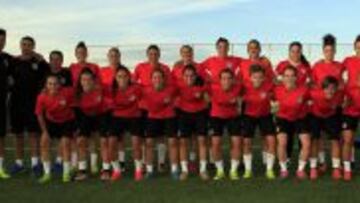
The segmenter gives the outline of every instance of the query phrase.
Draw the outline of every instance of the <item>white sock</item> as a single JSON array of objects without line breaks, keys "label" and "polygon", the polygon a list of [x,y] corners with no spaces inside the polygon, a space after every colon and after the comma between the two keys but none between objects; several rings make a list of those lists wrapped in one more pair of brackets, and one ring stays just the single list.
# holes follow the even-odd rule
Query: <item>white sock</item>
[{"label": "white sock", "polygon": [[306,165],[306,161],[300,160],[299,159],[298,167],[298,171],[303,171],[305,169]]},{"label": "white sock", "polygon": [[78,163],[77,164],[78,160],[78,157],[77,152],[72,152],[71,155],[71,165],[73,168],[77,168],[76,167]]},{"label": "white sock", "polygon": [[269,153],[267,153],[267,156],[266,167],[268,171],[271,170],[273,170],[273,168],[275,160],[275,156],[273,154]]},{"label": "white sock", "polygon": [[64,161],[63,164],[63,173],[70,173],[70,162],[68,161]]},{"label": "white sock", "polygon": [[0,157],[0,170],[3,170],[3,164],[4,158],[2,157]]},{"label": "white sock", "polygon": [[91,153],[90,157],[91,165],[92,166],[96,166],[97,164],[98,158],[98,154],[96,153]]},{"label": "white sock", "polygon": [[165,163],[166,157],[166,145],[161,143],[157,145],[158,155],[158,160],[159,164],[161,164]]},{"label": "white sock", "polygon": [[344,171],[349,172],[351,171],[351,162],[349,161],[344,161],[343,163],[344,167]]},{"label": "white sock", "polygon": [[207,161],[205,160],[200,160],[200,170],[199,168],[200,173],[203,173],[207,171]]},{"label": "white sock", "polygon": [[43,161],[43,165],[44,173],[48,175],[50,174],[51,164],[50,166],[50,161]]},{"label": "white sock", "polygon": [[153,165],[146,165],[146,169],[148,173],[153,173]]},{"label": "white sock", "polygon": [[224,171],[223,162],[222,160],[218,160],[220,161],[215,161],[216,169],[219,171]]},{"label": "white sock", "polygon": [[56,162],[57,164],[61,164],[62,162],[62,157],[58,156],[57,155]]},{"label": "white sock", "polygon": [[119,170],[120,172],[120,166],[118,161],[112,161],[111,163],[113,170],[118,172]]},{"label": "white sock", "polygon": [[191,162],[196,161],[196,155],[197,155],[195,151],[190,151],[189,158],[189,159]]},{"label": "white sock", "polygon": [[79,161],[78,164],[78,169],[82,171],[86,170],[87,168],[87,161],[85,160],[83,161]]},{"label": "white sock", "polygon": [[252,155],[250,154],[245,154],[244,153],[243,158],[245,169],[245,171],[252,171]]},{"label": "white sock", "polygon": [[38,165],[39,161],[39,158],[37,157],[31,157],[31,167],[33,167],[37,165]]},{"label": "white sock", "polygon": [[239,160],[231,159],[231,167],[230,171],[233,172],[237,171],[238,169],[239,164]]},{"label": "white sock", "polygon": [[134,160],[135,168],[136,171],[141,171],[142,169],[142,161],[140,160]]},{"label": "white sock", "polygon": [[171,164],[171,172],[177,172],[178,170],[178,164]]},{"label": "white sock", "polygon": [[320,151],[318,154],[318,160],[320,164],[325,164],[325,157],[326,159],[325,155],[325,151]]},{"label": "white sock", "polygon": [[310,158],[310,168],[312,169],[316,169],[317,167],[317,158]]},{"label": "white sock", "polygon": [[21,159],[16,159],[15,162],[17,165],[21,166],[25,165],[23,163],[23,160]]},{"label": "white sock", "polygon": [[341,168],[340,167],[341,162],[339,158],[332,158],[332,167],[335,169]]},{"label": "white sock", "polygon": [[119,151],[118,154],[118,158],[120,162],[125,162],[125,152],[123,151]]},{"label": "white sock", "polygon": [[188,173],[188,162],[186,161],[181,161],[181,171],[184,173]]},{"label": "white sock", "polygon": [[102,169],[106,171],[110,170],[110,163],[106,163],[104,161],[102,164]]},{"label": "white sock", "polygon": [[280,167],[281,171],[287,171],[288,170],[287,167],[287,163],[285,160],[284,162],[280,161],[279,165],[280,163]]}]

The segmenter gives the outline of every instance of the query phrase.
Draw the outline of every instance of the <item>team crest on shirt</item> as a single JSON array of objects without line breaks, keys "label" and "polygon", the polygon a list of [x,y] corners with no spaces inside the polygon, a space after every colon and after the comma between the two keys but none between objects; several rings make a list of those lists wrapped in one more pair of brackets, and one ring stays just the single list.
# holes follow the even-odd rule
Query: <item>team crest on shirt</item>
[{"label": "team crest on shirt", "polygon": [[303,97],[302,96],[297,99],[297,103],[299,104],[303,103]]},{"label": "team crest on shirt", "polygon": [[32,63],[32,69],[34,70],[38,70],[38,68],[39,68],[37,63]]},{"label": "team crest on shirt", "polygon": [[65,106],[66,105],[66,101],[63,97],[59,102],[59,103],[61,106]]},{"label": "team crest on shirt", "polygon": [[6,68],[9,67],[9,61],[6,59],[4,59],[3,62],[3,64]]},{"label": "team crest on shirt", "polygon": [[96,100],[99,104],[102,100],[102,96],[100,94],[96,99]]},{"label": "team crest on shirt", "polygon": [[265,99],[267,97],[267,93],[265,92],[261,92],[260,94],[260,98],[263,99]]},{"label": "team crest on shirt", "polygon": [[133,102],[134,101],[135,101],[137,97],[135,96],[137,95],[132,95],[129,97],[129,101]]}]

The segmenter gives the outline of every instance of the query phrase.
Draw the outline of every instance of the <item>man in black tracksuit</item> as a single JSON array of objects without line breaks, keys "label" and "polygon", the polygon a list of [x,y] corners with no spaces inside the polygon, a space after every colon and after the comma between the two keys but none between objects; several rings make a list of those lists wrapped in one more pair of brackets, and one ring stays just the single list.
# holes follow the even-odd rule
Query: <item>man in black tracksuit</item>
[{"label": "man in black tracksuit", "polygon": [[36,116],[34,112],[35,110],[36,100],[39,93],[42,89],[45,81],[46,76],[50,70],[48,65],[42,57],[34,52],[35,44],[35,40],[31,37],[23,37],[20,42],[21,50],[21,55],[14,58],[14,64],[10,74],[13,80],[13,83],[11,87],[10,106],[10,120],[12,133],[14,133],[16,137],[16,159],[11,171],[13,175],[24,170],[23,158],[24,154],[24,134],[27,133],[29,137],[29,141],[31,160],[31,166],[36,176],[41,174],[41,168],[42,168],[38,157],[39,143],[38,144],[40,130]]}]

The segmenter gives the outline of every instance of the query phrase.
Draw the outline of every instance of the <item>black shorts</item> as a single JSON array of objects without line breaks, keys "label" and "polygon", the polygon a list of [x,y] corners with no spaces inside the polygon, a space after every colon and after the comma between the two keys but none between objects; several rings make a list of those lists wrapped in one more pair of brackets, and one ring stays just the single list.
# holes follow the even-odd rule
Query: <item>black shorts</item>
[{"label": "black shorts", "polygon": [[99,132],[101,137],[105,137],[108,136],[109,132],[109,127],[111,120],[110,114],[108,113],[100,114],[102,115],[90,116],[86,115],[81,112],[77,114],[77,119],[76,124],[79,131],[79,135],[82,136],[89,137],[94,133]]},{"label": "black shorts", "polygon": [[356,131],[358,127],[359,119],[358,117],[355,117],[347,115],[343,115],[342,120],[342,125],[341,123],[342,127],[341,125],[342,130],[350,130],[355,132]]},{"label": "black shorts", "polygon": [[310,130],[308,118],[306,116],[305,118],[293,121],[289,121],[289,120],[277,117],[276,120],[276,133],[284,133],[288,135],[286,136],[294,136],[295,134],[299,134],[310,133]]},{"label": "black shorts", "polygon": [[115,136],[118,137],[122,136],[126,133],[130,133],[133,136],[142,136],[143,134],[143,129],[142,122],[141,118],[126,118],[116,117],[112,117],[111,119],[110,134],[111,136]]},{"label": "black shorts", "polygon": [[211,133],[212,136],[223,136],[225,132],[225,130],[226,128],[230,136],[241,136],[241,128],[242,126],[241,117],[239,117],[228,119],[221,118],[215,117],[211,117],[210,120],[210,128],[212,132]]},{"label": "black shorts", "polygon": [[35,103],[33,102],[23,102],[13,97],[10,101],[10,124],[12,133],[20,135],[21,134],[25,132],[40,133],[40,128],[38,122],[37,117],[34,112],[35,112]]},{"label": "black shorts", "polygon": [[62,123],[58,123],[52,122],[47,120],[46,123],[48,131],[49,134],[51,138],[59,139],[63,137],[67,137],[71,138],[73,135],[76,128],[75,121],[69,121]]},{"label": "black shorts", "polygon": [[259,117],[258,118],[250,116],[244,115],[243,118],[243,128],[242,135],[247,138],[253,138],[255,135],[256,130],[258,127],[262,136],[270,136],[268,135],[274,136],[275,132],[275,127],[272,115],[265,116]]},{"label": "black shorts", "polygon": [[181,137],[189,137],[194,134],[198,136],[204,136],[207,134],[207,130],[208,116],[207,111],[203,111],[194,113],[190,113],[183,111],[179,110],[177,114],[178,121],[179,135]]},{"label": "black shorts", "polygon": [[340,138],[341,128],[341,121],[342,121],[341,117],[337,114],[334,115],[327,118],[323,118],[312,115],[309,116],[310,129],[311,133],[313,139],[318,139],[321,137],[321,133],[323,132],[327,134],[329,139],[332,140],[337,140]]},{"label": "black shorts", "polygon": [[147,120],[145,137],[150,138],[166,136],[171,138],[172,137],[176,137],[177,135],[177,122],[175,118],[163,119],[156,119],[148,118]]}]

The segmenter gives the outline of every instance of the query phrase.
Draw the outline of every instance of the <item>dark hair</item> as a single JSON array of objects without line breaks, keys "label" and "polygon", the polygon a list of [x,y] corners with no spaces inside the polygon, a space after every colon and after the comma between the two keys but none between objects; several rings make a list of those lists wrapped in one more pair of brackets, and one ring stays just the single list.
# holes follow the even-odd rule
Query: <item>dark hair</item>
[{"label": "dark hair", "polygon": [[224,43],[228,45],[229,45],[229,40],[223,37],[219,37],[216,42],[217,47],[220,43]]},{"label": "dark hair", "polygon": [[116,79],[116,75],[119,71],[123,71],[126,72],[126,73],[129,77],[129,83],[127,84],[132,85],[131,78],[131,74],[130,70],[126,67],[120,64],[119,64],[117,68],[116,67],[116,71],[113,79],[112,86],[112,92],[113,96],[115,96],[117,92],[119,87]]},{"label": "dark hair", "polygon": [[62,52],[58,50],[54,50],[50,52],[49,56],[50,58],[54,55],[58,55],[62,60],[64,57]]},{"label": "dark hair", "polygon": [[185,49],[189,49],[192,53],[193,51],[193,47],[187,44],[186,45],[182,45],[180,49],[181,50]]},{"label": "dark hair", "polygon": [[297,68],[292,65],[287,65],[284,70],[284,72],[288,70],[290,70],[294,72],[295,76],[297,76],[298,72]]},{"label": "dark hair", "polygon": [[182,73],[183,74],[187,71],[192,71],[195,75],[195,81],[194,85],[197,86],[203,86],[204,84],[204,80],[199,76],[195,67],[193,66],[195,65],[190,64],[188,65],[186,65],[183,70]]},{"label": "dark hair", "polygon": [[360,42],[360,33],[356,38],[354,42],[354,47],[356,44],[356,43]]},{"label": "dark hair", "polygon": [[28,41],[32,43],[34,45],[35,45],[35,41],[33,37],[29,36],[25,36],[21,38],[21,41]]},{"label": "dark hair", "polygon": [[121,53],[118,47],[111,47],[109,50],[109,52],[115,52],[120,55],[121,55]]},{"label": "dark hair", "polygon": [[261,43],[256,39],[252,39],[248,42],[247,46],[251,45],[249,44],[255,44],[261,51]]},{"label": "dark hair", "polygon": [[81,48],[87,50],[87,47],[84,41],[80,41],[76,46],[76,49],[80,49]]},{"label": "dark hair", "polygon": [[250,66],[250,76],[256,73],[260,73],[265,74],[265,70],[261,65],[257,64],[254,64]]},{"label": "dark hair", "polygon": [[335,48],[336,44],[336,39],[332,34],[328,34],[324,36],[323,39],[323,48],[327,46],[331,46]]},{"label": "dark hair", "polygon": [[331,76],[328,76],[323,80],[322,85],[322,89],[328,88],[330,85],[335,85],[336,89],[338,86],[339,82],[336,78]]},{"label": "dark hair", "polygon": [[233,79],[234,77],[234,73],[231,69],[227,68],[224,69],[220,71],[222,72],[219,73],[219,77],[220,79],[222,75],[225,74],[230,74]]},{"label": "dark hair", "polygon": [[6,36],[7,34],[6,30],[2,28],[0,28],[0,36]]},{"label": "dark hair", "polygon": [[163,69],[159,67],[155,67],[152,72],[151,74],[151,78],[156,72],[157,74],[157,72],[161,74],[164,79],[166,77],[165,73]]},{"label": "dark hair", "polygon": [[150,44],[147,48],[147,52],[146,50],[147,54],[150,50],[154,50],[160,53],[160,49],[158,45],[154,44]]},{"label": "dark hair", "polygon": [[76,99],[79,100],[81,99],[81,96],[83,92],[83,88],[81,84],[81,78],[82,76],[87,74],[88,76],[89,74],[94,81],[96,78],[96,76],[94,72],[88,67],[84,67],[79,75],[77,79],[78,79],[77,82],[76,86],[75,95]]},{"label": "dark hair", "polygon": [[[292,47],[296,46],[300,48],[302,51],[303,47],[303,46],[301,42],[297,41],[292,41],[294,42],[291,42],[289,46],[289,51]],[[301,53],[300,59],[301,63],[307,66],[310,66],[310,63],[309,62],[303,53]]]},{"label": "dark hair", "polygon": [[56,74],[54,73],[50,73],[46,75],[45,80],[43,80],[42,85],[42,89],[45,90],[46,88],[47,81],[51,78],[56,78],[56,79],[59,83],[59,76]]}]

